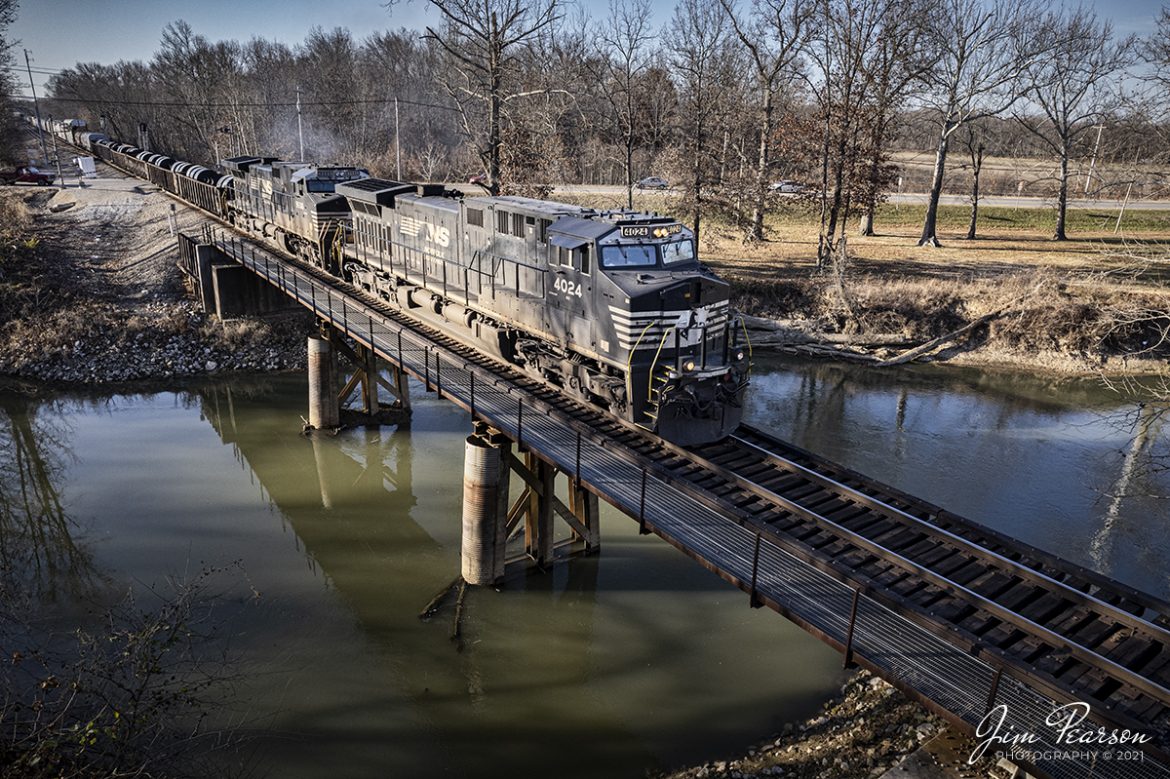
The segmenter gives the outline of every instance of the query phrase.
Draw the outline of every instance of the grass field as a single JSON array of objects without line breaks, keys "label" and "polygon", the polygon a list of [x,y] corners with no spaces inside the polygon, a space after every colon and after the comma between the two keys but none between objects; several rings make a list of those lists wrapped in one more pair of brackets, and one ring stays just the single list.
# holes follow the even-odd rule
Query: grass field
[{"label": "grass field", "polygon": [[[885,204],[880,208],[875,224],[876,236],[859,236],[856,218],[847,233],[851,269],[861,274],[889,274],[893,276],[982,277],[1041,269],[1072,272],[1079,275],[1104,273],[1124,275],[1127,283],[1161,285],[1170,278],[1170,211],[1127,210],[1117,230],[1117,209],[1069,209],[1067,229],[1070,241],[1053,242],[1054,211],[1047,208],[981,207],[977,238],[970,242],[966,237],[970,207],[940,205],[938,228],[941,248],[917,247],[924,214],[924,206]],[[814,273],[819,216],[815,204],[787,201],[767,216],[765,243],[744,243],[742,229],[713,217],[703,222],[700,253],[704,260],[732,278],[755,282],[806,276]],[[635,208],[672,215],[687,223],[687,215],[680,213],[675,195],[655,193],[635,195]],[[594,196],[576,199],[582,204],[606,209],[620,205],[611,198]]]}]

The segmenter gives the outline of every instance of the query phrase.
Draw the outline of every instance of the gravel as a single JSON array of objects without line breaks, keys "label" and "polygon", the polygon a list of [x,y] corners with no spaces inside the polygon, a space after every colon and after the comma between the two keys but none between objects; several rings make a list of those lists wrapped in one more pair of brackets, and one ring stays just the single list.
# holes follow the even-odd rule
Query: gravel
[{"label": "gravel", "polygon": [[791,723],[739,758],[713,761],[662,775],[663,779],[739,779],[743,777],[789,777],[793,779],[869,779],[880,776],[944,727],[942,721],[899,693],[888,683],[863,671],[856,674],[845,683],[839,694],[825,704],[820,712],[802,723]]}]

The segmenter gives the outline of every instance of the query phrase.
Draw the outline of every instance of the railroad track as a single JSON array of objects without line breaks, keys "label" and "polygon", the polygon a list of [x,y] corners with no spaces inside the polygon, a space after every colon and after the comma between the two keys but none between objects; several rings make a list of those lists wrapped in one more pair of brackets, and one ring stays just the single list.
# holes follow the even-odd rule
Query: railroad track
[{"label": "railroad track", "polygon": [[1162,750],[1167,747],[1170,720],[1170,607],[1164,602],[908,496],[779,441],[746,425],[730,438],[694,452],[714,475],[735,486],[710,486],[772,532],[795,540],[811,556],[818,556],[901,614],[910,613],[952,642],[962,642],[972,653],[988,657],[1061,700],[1086,702],[1112,722],[1156,736]]}]

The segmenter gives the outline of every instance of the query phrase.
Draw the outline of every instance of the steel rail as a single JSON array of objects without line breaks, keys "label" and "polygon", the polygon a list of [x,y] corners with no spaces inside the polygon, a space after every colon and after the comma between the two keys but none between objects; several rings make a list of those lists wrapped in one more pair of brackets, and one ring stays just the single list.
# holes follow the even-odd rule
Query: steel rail
[{"label": "steel rail", "polygon": [[969,540],[992,551],[994,546],[1033,560],[1035,564],[1054,571],[1058,574],[1081,580],[1086,584],[1117,598],[1129,601],[1170,624],[1170,602],[1134,588],[1076,563],[1057,557],[1049,552],[942,508],[920,498],[905,493],[892,486],[878,482],[841,465],[829,461],[788,442],[781,441],[756,428],[743,424],[736,431],[747,436],[754,437],[792,454],[785,455],[773,450],[771,454],[797,464],[799,458],[812,463],[812,470],[823,469],[825,473],[837,472],[839,478],[850,478],[862,483],[862,490],[873,490],[868,495],[884,502],[883,498],[907,503],[930,515],[928,522],[957,529],[960,535],[966,530],[979,537]]},{"label": "steel rail", "polygon": [[1030,632],[1046,638],[1057,647],[1066,649],[1089,666],[1107,669],[1117,678],[1146,693],[1170,707],[1170,689],[1038,623],[1033,620],[974,591],[964,585],[954,581],[808,508],[722,466],[706,460],[708,470],[748,492],[766,500],[792,514],[806,519],[839,535],[842,540],[869,551],[884,560],[894,563],[943,589],[997,616],[1011,624],[1026,628]]},{"label": "steel rail", "polygon": [[1170,629],[1156,624],[1049,575],[1020,563],[926,520],[920,518],[856,489],[817,472],[733,434],[730,438],[734,440],[742,447],[762,455],[765,459],[805,478],[853,502],[872,509],[893,519],[901,520],[976,556],[993,562],[1001,568],[1007,569],[1021,577],[1069,593],[1061,596],[1083,604],[1091,604],[1110,617],[1130,627],[1155,633],[1164,643],[1170,643]]}]

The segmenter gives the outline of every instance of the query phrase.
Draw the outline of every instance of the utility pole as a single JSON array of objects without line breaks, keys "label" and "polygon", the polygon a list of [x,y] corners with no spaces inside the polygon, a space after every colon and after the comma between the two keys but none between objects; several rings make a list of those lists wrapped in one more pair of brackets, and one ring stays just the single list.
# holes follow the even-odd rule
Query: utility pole
[{"label": "utility pole", "polygon": [[396,177],[398,181],[402,181],[401,155],[399,121],[399,100],[395,96],[394,103],[395,125],[396,168]]},{"label": "utility pole", "polygon": [[1088,195],[1090,188],[1090,183],[1094,170],[1103,128],[1104,125],[1097,125],[1097,129],[1098,131],[1091,160],[1090,167],[1086,177],[1085,188],[1085,195]]},{"label": "utility pole", "polygon": [[31,70],[29,51],[24,48],[24,54],[26,62],[26,68],[30,82],[30,88],[34,101],[34,105],[37,121],[37,125],[42,153],[45,160],[47,162],[48,156],[44,138],[44,130],[41,124],[41,116],[39,110],[39,103],[36,93]]},{"label": "utility pole", "polygon": [[300,161],[304,161],[305,157],[304,152],[303,131],[302,127],[301,106],[301,90],[298,84],[296,91],[296,104],[298,131]]},{"label": "utility pole", "polygon": [[[60,162],[56,133],[53,134],[54,148],[54,157],[56,162],[57,176],[61,186],[64,188],[65,184]],[[52,116],[49,117],[50,123],[53,121]]]}]

